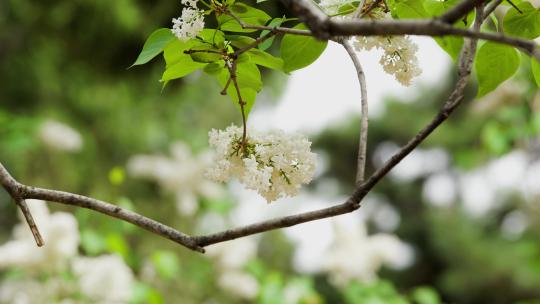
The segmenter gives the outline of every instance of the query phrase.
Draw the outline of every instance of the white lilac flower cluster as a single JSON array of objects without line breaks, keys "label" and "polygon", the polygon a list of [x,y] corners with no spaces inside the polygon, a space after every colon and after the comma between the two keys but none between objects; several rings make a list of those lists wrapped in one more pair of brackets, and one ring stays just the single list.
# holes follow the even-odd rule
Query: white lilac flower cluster
[{"label": "white lilac flower cluster", "polygon": [[[379,62],[382,65],[385,72],[394,76],[402,85],[409,86],[414,78],[420,75],[422,71],[418,64],[418,60],[416,54],[418,47],[408,36],[356,36],[352,38],[355,48],[358,52],[365,50],[379,49],[384,52]],[[355,2],[348,0],[322,0],[320,5],[327,14],[332,15],[337,14],[342,6],[348,4],[352,4]],[[366,17],[372,19],[392,19],[390,13],[386,13],[376,8],[371,11]],[[341,18],[353,18],[354,12],[349,13],[351,14],[341,16]]]},{"label": "white lilac flower cluster", "polygon": [[276,200],[281,197],[298,195],[301,184],[308,184],[314,175],[316,155],[310,151],[311,142],[299,134],[287,134],[282,131],[272,131],[267,133],[249,132],[246,143],[242,146],[242,128],[232,125],[224,130],[213,130],[209,132],[209,140],[210,146],[214,147],[217,153],[213,168],[207,171],[207,177],[218,182],[224,182],[235,176],[249,189],[255,190],[269,202]]},{"label": "white lilac flower cluster", "polygon": [[189,40],[193,38],[204,29],[204,18],[203,11],[197,8],[197,4],[198,0],[181,0],[182,4],[186,7],[182,9],[182,15],[178,18],[172,18],[173,25],[172,32],[179,40],[184,41]]},{"label": "white lilac flower cluster", "polygon": [[372,36],[368,37],[364,36],[355,37],[354,45],[357,51],[368,50],[375,48],[381,49],[383,53],[379,62],[383,67],[384,71],[389,74],[394,75],[395,79],[404,85],[409,86],[411,83],[413,78],[418,76],[422,73],[422,69],[419,67],[416,53],[418,49],[417,45],[407,36]]}]

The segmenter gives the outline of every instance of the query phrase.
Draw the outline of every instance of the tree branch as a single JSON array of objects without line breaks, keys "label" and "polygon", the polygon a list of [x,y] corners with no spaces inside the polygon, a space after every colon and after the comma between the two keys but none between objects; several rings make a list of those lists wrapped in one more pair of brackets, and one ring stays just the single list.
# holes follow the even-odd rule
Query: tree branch
[{"label": "tree branch", "polygon": [[13,198],[18,199],[12,193],[19,193],[21,199],[38,199],[70,205],[90,209],[128,222],[161,236],[173,241],[188,248],[199,252],[204,253],[204,249],[196,244],[193,238],[170,227],[156,221],[120,207],[98,200],[84,196],[71,193],[28,186],[20,183],[13,178],[7,171],[4,166],[0,162],[0,181],[2,185]]},{"label": "tree branch", "polygon": [[[364,36],[383,35],[411,35],[434,36],[459,36],[486,40],[501,43],[519,48],[535,58],[540,62],[540,54],[534,41],[511,37],[499,33],[481,32],[479,30],[473,30],[455,27],[437,18],[429,19],[383,20],[365,20],[359,19],[353,20],[349,19],[341,20],[330,19],[310,0],[282,0],[283,3],[305,22],[312,31],[315,37],[325,40],[338,36],[353,36],[360,35]],[[470,0],[475,2],[481,0]],[[321,14],[326,16],[324,19]]]},{"label": "tree branch", "polygon": [[486,19],[490,14],[494,12],[497,7],[504,1],[502,0],[494,0],[487,6],[486,7],[484,13],[484,19]]},{"label": "tree branch", "polygon": [[40,247],[44,245],[44,242],[40,232],[26,203],[26,202],[22,196],[18,187],[18,183],[14,180],[0,162],[0,183],[14,200],[17,205],[20,209],[28,225],[35,240],[37,246]]},{"label": "tree branch", "polygon": [[263,35],[255,40],[253,43],[235,51],[234,56],[237,57],[245,52],[251,50],[249,49],[255,48],[260,44],[270,38],[276,35],[278,33],[274,31],[271,31]]},{"label": "tree branch", "polygon": [[439,17],[440,20],[447,23],[452,24],[462,18],[466,16],[476,7],[481,4],[487,0],[464,0],[453,7]]},{"label": "tree branch", "polygon": [[435,19],[418,20],[412,19],[407,20],[351,20],[329,21],[329,33],[333,36],[346,36],[361,35],[365,36],[380,35],[407,35],[442,36],[453,35],[486,40],[500,43],[520,48],[527,53],[540,61],[540,54],[536,49],[536,44],[532,41],[506,36],[499,33],[481,32],[478,30],[472,30],[461,28],[457,28]]},{"label": "tree branch", "polygon": [[357,73],[357,76],[360,87],[361,97],[361,121],[359,143],[357,160],[356,185],[359,186],[364,181],[366,160],[368,129],[369,124],[368,115],[368,101],[365,75],[360,62],[354,50],[346,38],[341,38],[337,40],[344,47],[352,61]]},{"label": "tree branch", "polygon": [[[412,151],[442,123],[443,123],[463,100],[464,92],[470,76],[476,47],[477,39],[468,39],[463,47],[458,64],[458,79],[454,89],[438,113],[427,125],[380,168],[373,173],[367,180],[357,187],[351,196],[344,203],[322,209],[274,219],[209,235],[192,237],[146,217],[99,200],[71,193],[28,186],[17,182],[0,163],[0,183],[15,200],[38,199],[91,209],[116,218],[126,221],[171,240],[186,247],[199,252],[205,252],[203,247],[213,244],[267,231],[291,226],[306,222],[335,216],[351,212],[359,208],[361,201],[372,188],[394,167]],[[483,19],[481,6],[478,10],[474,28],[478,31]],[[230,77],[234,81],[233,72]]]},{"label": "tree branch", "polygon": [[366,1],[367,0],[361,0],[357,8],[353,14],[352,18],[354,19],[359,17],[363,14],[364,8]]},{"label": "tree branch", "polygon": [[460,56],[458,67],[458,80],[453,91],[444,105],[438,113],[426,127],[425,127],[393,156],[366,181],[356,188],[352,195],[343,203],[326,208],[308,212],[273,219],[208,235],[194,237],[197,244],[202,247],[238,238],[263,232],[292,226],[307,222],[331,217],[352,212],[360,207],[360,202],[373,187],[394,167],[413,150],[438,127],[441,123],[445,121],[460,103],[463,99],[465,89],[471,73],[472,63],[476,48],[476,39],[470,39],[465,43]]}]

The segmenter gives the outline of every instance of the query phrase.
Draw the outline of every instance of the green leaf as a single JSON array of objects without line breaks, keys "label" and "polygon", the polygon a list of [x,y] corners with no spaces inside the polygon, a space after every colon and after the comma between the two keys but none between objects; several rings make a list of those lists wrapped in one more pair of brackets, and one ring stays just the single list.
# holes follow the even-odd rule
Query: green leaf
[{"label": "green leaf", "polygon": [[[265,50],[271,47],[275,38],[275,35],[266,40],[260,44],[259,44],[258,48],[262,50]],[[281,25],[287,19],[283,18],[275,18],[273,19],[272,19],[268,25],[268,26],[273,27],[277,27]],[[270,32],[267,30],[262,30],[259,37],[261,37],[265,35]]]},{"label": "green leaf", "polygon": [[284,63],[282,59],[277,57],[273,56],[270,54],[261,50],[257,49],[254,48],[246,52],[250,57],[251,61],[256,64],[259,65],[269,68],[282,71]]},{"label": "green leaf", "polygon": [[228,35],[227,38],[231,43],[234,47],[239,48],[243,48],[254,43],[255,43],[256,40],[252,38],[247,36],[235,35]]},{"label": "green leaf", "polygon": [[211,46],[207,45],[202,45],[204,46],[197,46],[191,49],[192,53],[189,54],[189,55],[193,61],[201,63],[210,63],[218,61],[222,59],[223,58],[222,54],[216,52],[220,51],[216,49]]},{"label": "green leaf", "polygon": [[215,62],[216,63],[211,63],[205,66],[204,70],[203,71],[208,74],[211,75],[217,75],[219,74],[225,69],[224,64],[223,62],[219,63]]},{"label": "green leaf", "polygon": [[172,33],[170,29],[165,28],[161,28],[153,32],[148,38],[144,44],[143,48],[141,52],[136,60],[130,67],[141,65],[146,63],[162,52],[166,45],[170,43],[175,37]]},{"label": "green leaf", "polygon": [[214,29],[203,29],[197,36],[205,42],[206,42],[218,48],[224,48],[225,36],[225,35],[222,31]]},{"label": "green leaf", "polygon": [[446,36],[444,37],[435,37],[433,38],[436,42],[445,52],[449,54],[451,58],[455,61],[458,59],[460,53],[463,46],[464,40],[462,37]]},{"label": "green leaf", "polygon": [[391,9],[393,15],[401,19],[418,18],[426,18],[430,16],[424,7],[423,1],[419,0],[392,0],[394,1],[389,1],[389,5]]},{"label": "green leaf", "polygon": [[540,63],[535,58],[531,58],[531,67],[534,78],[538,87],[540,87]]},{"label": "green leaf", "polygon": [[518,12],[515,8],[511,8],[508,12],[504,18],[503,23],[504,30],[506,34],[513,36],[517,36],[529,39],[533,39],[540,36],[540,8],[538,9],[534,8],[529,2],[524,1],[516,6],[522,11],[522,13]]},{"label": "green leaf", "polygon": [[165,47],[164,52],[164,58],[166,63],[166,67],[168,68],[173,65],[179,62],[182,58],[191,57],[183,52],[194,47],[201,44],[201,42],[194,40],[184,41],[176,40],[171,43]]},{"label": "green leaf", "polygon": [[[229,6],[229,10],[236,16],[240,18],[244,23],[252,25],[264,25],[272,18],[267,14],[261,10],[254,8],[242,3],[236,3],[233,5]],[[243,29],[236,19],[228,15],[223,14],[218,16],[217,15],[217,19],[220,29],[224,31],[239,32],[253,32],[257,30],[252,29]]]},{"label": "green leaf", "polygon": [[[324,51],[327,45],[327,41],[320,41],[308,36],[301,36],[299,35],[285,34],[282,40],[281,47],[281,56],[284,62],[284,68],[285,72],[289,72],[303,68],[314,62]],[[294,27],[296,29],[306,29],[305,25],[301,24]]]},{"label": "green leaf", "polygon": [[237,65],[237,81],[240,87],[245,88],[249,88],[253,89],[257,92],[261,90],[262,86],[261,74],[258,68],[255,63],[249,61],[245,62],[241,62],[239,61]]},{"label": "green leaf", "polygon": [[180,57],[178,61],[174,65],[168,66],[163,74],[161,81],[166,82],[170,80],[180,78],[185,76],[199,69],[203,68],[207,64],[193,61],[189,55],[185,55]]},{"label": "green leaf", "polygon": [[484,95],[492,91],[501,83],[513,75],[518,70],[520,59],[518,52],[514,48],[496,43],[492,42],[487,42],[478,50],[475,66],[477,74],[479,88],[478,93],[479,97]]}]

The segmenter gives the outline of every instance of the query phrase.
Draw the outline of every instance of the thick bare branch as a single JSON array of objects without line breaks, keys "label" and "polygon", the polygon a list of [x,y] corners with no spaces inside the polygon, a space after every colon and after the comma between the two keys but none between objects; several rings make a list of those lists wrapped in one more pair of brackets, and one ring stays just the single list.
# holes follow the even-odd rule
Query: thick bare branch
[{"label": "thick bare branch", "polygon": [[520,48],[527,53],[540,61],[540,53],[538,52],[536,44],[532,41],[506,36],[500,33],[480,32],[477,30],[472,30],[461,28],[457,28],[435,19],[424,19],[417,20],[412,19],[408,20],[353,20],[329,21],[329,33],[333,36],[339,36],[343,35],[347,36],[360,35],[366,36],[379,35],[412,35],[435,36],[445,36],[450,35],[481,39],[500,43]]},{"label": "thick bare branch", "polygon": [[364,36],[383,35],[411,35],[434,36],[458,36],[481,39],[501,43],[519,48],[540,61],[540,54],[534,41],[526,40],[518,38],[506,36],[500,33],[481,32],[476,30],[455,27],[448,23],[437,18],[431,19],[382,20],[374,20],[350,19],[338,20],[321,17],[325,14],[310,0],[282,0],[299,18],[305,22],[312,31],[313,35],[320,39],[327,40],[332,37],[343,36],[351,36],[360,35]]},{"label": "thick bare branch", "polygon": [[0,181],[9,194],[13,196],[12,191],[17,191],[22,199],[38,199],[70,205],[90,209],[128,222],[161,236],[171,240],[188,248],[200,252],[204,252],[203,248],[197,245],[191,237],[170,227],[156,221],[120,207],[95,199],[84,196],[71,193],[34,187],[25,185],[18,182],[8,173],[4,166],[0,162]]},{"label": "thick bare branch", "polygon": [[330,19],[323,11],[318,8],[312,0],[281,0],[295,15],[299,17],[301,21],[305,23],[311,31],[314,36],[320,38],[318,39],[327,40],[331,38],[331,36],[329,33],[328,22]]}]

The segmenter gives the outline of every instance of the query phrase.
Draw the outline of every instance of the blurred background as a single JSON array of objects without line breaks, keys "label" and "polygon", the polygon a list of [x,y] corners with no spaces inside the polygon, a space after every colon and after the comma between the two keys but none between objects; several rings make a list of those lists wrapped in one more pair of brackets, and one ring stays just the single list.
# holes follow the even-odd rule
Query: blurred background
[{"label": "blurred background", "polygon": [[[195,253],[143,230],[92,211],[51,203],[28,201],[47,244],[38,250],[25,224],[21,224],[14,202],[0,189],[0,303],[470,303],[540,303],[540,95],[525,60],[523,65],[513,78],[482,99],[473,100],[475,85],[470,85],[464,105],[422,145],[390,173],[364,201],[361,209],[351,214],[210,246],[206,255]],[[159,59],[141,67],[126,69],[136,58],[146,37],[157,27],[170,27],[170,20],[180,14],[179,1],[89,0],[61,1],[0,0],[0,161],[23,183],[84,194],[131,209],[193,235],[208,233],[276,216],[311,210],[342,202],[353,189],[358,138],[360,100],[355,73],[344,51],[332,43],[317,63],[290,76],[264,70],[264,87],[250,117],[252,128],[299,131],[308,135],[320,162],[316,179],[297,197],[270,203],[235,182],[225,185],[213,184],[202,176],[211,161],[207,143],[207,131],[241,123],[236,107],[219,93],[218,84],[201,72],[171,83],[162,91],[159,81],[164,63]],[[411,87],[402,87],[378,67],[377,52],[360,54],[367,76],[371,111],[370,120],[368,173],[374,170],[430,120],[449,93],[455,78],[451,60],[431,39],[416,39],[423,73]],[[279,3],[270,0],[259,6],[274,15],[285,13]]]}]

